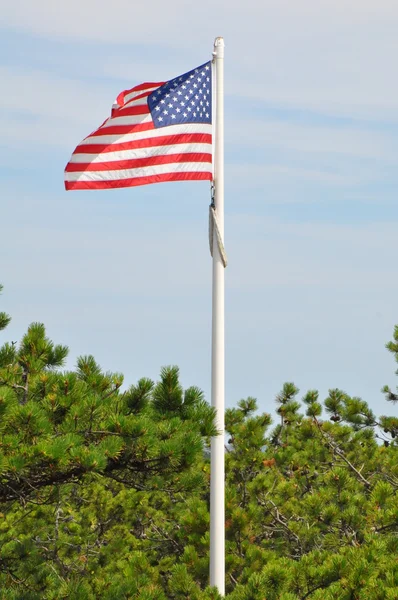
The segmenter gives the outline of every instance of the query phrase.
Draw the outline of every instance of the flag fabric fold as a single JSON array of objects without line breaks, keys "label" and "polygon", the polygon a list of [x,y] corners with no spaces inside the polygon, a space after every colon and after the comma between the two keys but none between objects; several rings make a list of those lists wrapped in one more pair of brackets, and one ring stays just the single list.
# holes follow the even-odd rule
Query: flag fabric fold
[{"label": "flag fabric fold", "polygon": [[125,187],[177,180],[212,180],[212,63],[208,62],[193,70],[166,82],[156,83],[143,83],[121,93],[113,106],[111,115],[101,126],[82,141],[76,148],[65,170],[65,190],[102,189]]}]

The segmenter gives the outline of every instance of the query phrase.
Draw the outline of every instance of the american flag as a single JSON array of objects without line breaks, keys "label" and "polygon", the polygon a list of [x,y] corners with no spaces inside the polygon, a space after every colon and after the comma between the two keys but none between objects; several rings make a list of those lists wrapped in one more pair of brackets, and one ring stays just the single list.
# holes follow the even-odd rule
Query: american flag
[{"label": "american flag", "polygon": [[65,169],[65,190],[100,189],[124,187],[179,180],[212,180],[212,88],[211,61],[199,67],[166,82],[158,83],[144,83],[121,93],[113,107],[111,117],[78,145]]}]

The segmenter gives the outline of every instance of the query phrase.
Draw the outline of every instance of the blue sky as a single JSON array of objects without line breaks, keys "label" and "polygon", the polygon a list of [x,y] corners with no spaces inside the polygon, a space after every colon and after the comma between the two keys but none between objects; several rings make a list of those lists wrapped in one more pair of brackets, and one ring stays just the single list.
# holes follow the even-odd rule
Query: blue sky
[{"label": "blue sky", "polygon": [[19,339],[31,321],[44,321],[51,339],[70,346],[69,367],[80,354],[92,353],[106,370],[122,371],[128,384],[145,375],[156,379],[162,364],[179,364],[184,385],[195,384],[210,393],[211,262],[207,239],[209,188],[207,182],[171,183],[105,192],[63,192],[63,169],[76,144],[107,117],[117,93],[145,80],[166,80],[210,59],[214,37],[224,35],[226,46],[226,247],[230,262],[226,274],[226,405],[233,406],[242,396],[257,396],[261,409],[273,412],[275,396],[285,381],[294,381],[303,392],[316,387],[324,398],[329,388],[339,387],[368,401],[378,413],[392,412],[379,390],[386,383],[394,384],[394,361],[384,347],[398,321],[398,283],[396,273],[398,154],[398,83],[393,71],[398,49],[398,5],[394,1],[279,0],[188,3],[181,0],[151,2],[149,20],[146,5],[124,0],[72,0],[60,4],[46,0],[15,0],[3,6],[0,16],[0,72],[2,84],[0,110],[1,281],[5,287],[0,306],[14,317],[1,339]]}]

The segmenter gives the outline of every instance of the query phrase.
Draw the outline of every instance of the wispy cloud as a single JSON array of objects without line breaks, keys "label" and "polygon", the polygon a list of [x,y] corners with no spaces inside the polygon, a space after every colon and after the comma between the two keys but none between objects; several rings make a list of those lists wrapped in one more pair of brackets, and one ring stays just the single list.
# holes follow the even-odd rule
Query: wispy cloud
[{"label": "wispy cloud", "polygon": [[[384,118],[397,120],[398,83],[391,75],[391,57],[396,55],[398,48],[396,29],[398,22],[398,7],[393,0],[382,0],[376,4],[371,0],[342,2],[304,0],[299,3],[288,0],[278,2],[249,0],[244,6],[237,0],[228,3],[228,9],[209,0],[190,7],[190,18],[195,20],[195,28],[186,23],[187,4],[182,0],[174,0],[172,11],[163,9],[165,5],[157,0],[151,4],[151,21],[147,28],[147,6],[125,0],[114,0],[111,9],[105,0],[71,0],[66,4],[42,0],[15,0],[2,7],[0,24],[50,39],[74,40],[79,43],[124,45],[130,55],[115,62],[114,69],[121,73],[132,73],[134,65],[141,72],[141,63],[164,64],[164,49],[176,53],[175,67],[185,64],[184,54],[188,59],[203,60],[199,50],[210,53],[214,32],[223,33],[227,41],[227,91],[232,94],[290,106],[298,106],[324,113],[341,114],[364,118],[381,118],[380,111],[384,111]],[[82,45],[71,55],[71,65],[75,64],[78,71],[80,58],[87,64],[88,48]],[[112,70],[112,55],[108,61],[100,50],[106,72]],[[136,48],[135,54],[130,54],[129,45]]]},{"label": "wispy cloud", "polygon": [[396,225],[385,222],[357,225],[335,224],[319,222],[309,223],[291,223],[270,217],[252,216],[242,214],[233,216],[228,219],[232,249],[231,262],[233,266],[229,275],[229,284],[236,289],[250,288],[259,289],[277,285],[291,288],[312,285],[324,289],[331,288],[345,290],[359,287],[363,289],[377,288],[397,292],[398,284],[391,274],[394,267],[394,258],[390,251],[396,241]]},{"label": "wispy cloud", "polygon": [[363,183],[363,179],[357,174],[353,175],[344,174],[332,169],[324,170],[302,166],[294,166],[286,164],[271,164],[265,162],[262,164],[227,164],[226,166],[231,184],[236,185],[243,186],[250,190],[257,188],[268,189],[276,183],[289,182],[293,187],[296,181],[314,182],[320,184],[336,186],[349,186]]},{"label": "wispy cloud", "polygon": [[278,148],[316,155],[327,154],[379,159],[395,165],[398,160],[398,143],[395,134],[388,130],[378,130],[365,124],[357,125],[338,124],[328,126],[312,123],[300,124],[290,120],[263,119],[265,118],[240,120],[234,110],[234,120],[232,116],[226,133],[228,142],[233,143],[234,139],[239,139],[239,143],[250,148],[255,148],[267,146],[271,148]]},{"label": "wispy cloud", "polygon": [[161,363],[176,362],[194,383],[209,388],[211,266],[207,244],[208,186],[181,184],[72,196],[62,192],[62,169],[75,145],[106,118],[116,93],[140,81],[167,79],[210,57],[214,35],[224,35],[226,42],[226,246],[230,262],[227,272],[227,381],[231,402],[248,393],[258,395],[264,409],[283,381],[292,378],[305,387],[339,385],[373,400],[393,369],[383,349],[396,319],[397,282],[394,252],[397,222],[398,90],[393,61],[398,52],[398,6],[395,0],[263,0],[216,2],[208,0],[192,4],[178,0],[169,5],[153,0],[149,22],[147,4],[121,0],[71,0],[65,4],[48,0],[14,0],[3,4],[0,14],[1,45],[0,150],[2,217],[1,282],[7,286],[1,305],[16,317],[7,333],[17,340],[29,321],[39,319],[50,326],[50,334],[79,352],[93,352],[105,368],[122,369],[131,378],[145,374],[156,376]]}]

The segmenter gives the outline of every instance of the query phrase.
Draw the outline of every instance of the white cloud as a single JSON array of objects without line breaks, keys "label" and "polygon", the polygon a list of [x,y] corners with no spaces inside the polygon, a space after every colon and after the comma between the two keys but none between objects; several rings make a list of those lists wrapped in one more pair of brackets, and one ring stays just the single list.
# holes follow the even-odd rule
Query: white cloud
[{"label": "white cloud", "polygon": [[230,30],[231,24],[239,24],[241,29],[235,34],[243,36],[241,51],[249,52],[252,48],[242,44],[260,42],[256,36],[278,38],[284,43],[287,37],[293,35],[296,40],[316,36],[320,39],[330,30],[343,33],[354,25],[365,29],[389,25],[392,30],[397,17],[397,6],[394,0],[381,0],[376,4],[371,0],[351,0],[349,5],[343,0],[325,0],[321,1],[305,0],[299,3],[292,0],[266,0],[260,3],[255,0],[248,0],[244,5],[238,0],[230,0],[227,7],[222,3],[206,0],[197,7],[189,5],[189,17],[194,19],[195,27],[191,26],[192,20],[186,21],[188,7],[185,0],[174,0],[171,7],[157,0],[151,3],[149,20],[148,6],[143,3],[132,3],[128,0],[113,0],[111,5],[105,0],[71,0],[67,3],[55,3],[51,0],[14,0],[1,7],[1,22],[7,26],[12,26],[50,37],[93,39],[105,42],[144,43],[167,42],[169,46],[180,47],[181,42],[196,42],[201,36],[200,30],[215,30],[215,34],[224,34],[219,28],[223,21],[224,27]]},{"label": "white cloud", "polygon": [[[355,117],[398,119],[398,82],[392,75],[392,59],[398,52],[397,26],[398,22],[398,6],[394,0],[355,0],[347,1],[285,0],[249,0],[243,5],[237,0],[229,1],[227,9],[223,2],[206,1],[197,6],[186,4],[185,0],[173,0],[172,6],[156,1],[151,4],[149,20],[147,4],[125,0],[113,0],[112,4],[104,0],[72,0],[62,3],[45,0],[15,0],[2,7],[0,21],[5,29],[10,27],[52,39],[108,44],[110,58],[101,58],[105,71],[116,70],[127,79],[136,71],[141,76],[141,63],[164,65],[167,52],[173,51],[173,66],[169,75],[175,74],[176,67],[189,67],[189,60],[204,60],[210,53],[214,34],[224,34],[226,41],[227,91],[232,95],[336,114],[347,114]],[[95,49],[80,45],[69,61],[79,71],[80,53],[84,65],[88,53],[95,60]],[[116,50],[119,44],[124,44],[123,51]],[[109,44],[116,44],[113,51]]]},{"label": "white cloud", "polygon": [[93,82],[86,82],[81,79],[72,79],[27,67],[22,68],[8,67],[2,66],[0,70],[0,76],[8,93],[1,95],[0,106],[3,111],[22,111],[31,115],[61,118],[81,123],[86,121],[89,115],[103,114],[106,106],[106,114],[110,113],[111,106],[114,99],[114,92],[111,84],[101,84]]},{"label": "white cloud", "polygon": [[245,164],[226,164],[226,169],[228,182],[232,187],[237,185],[250,189],[269,189],[275,184],[281,183],[293,185],[298,181],[313,182],[321,185],[344,186],[348,186],[357,185],[364,182],[367,174],[365,170],[351,174],[340,173],[334,169],[324,170],[302,166],[294,166],[287,164],[269,164],[265,162],[262,164],[251,164],[250,162]]},{"label": "white cloud", "polygon": [[232,143],[239,138],[239,144],[250,148],[267,147],[271,149],[278,148],[311,154],[331,154],[355,157],[380,159],[395,165],[398,160],[398,143],[396,136],[387,131],[382,131],[365,126],[327,126],[308,123],[304,125],[289,121],[271,119],[243,120],[238,119],[235,112],[234,117],[230,116],[226,132],[227,142]]},{"label": "white cloud", "polygon": [[110,112],[112,103],[117,93],[112,85],[102,84],[95,82],[88,83],[83,80],[70,79],[46,72],[24,68],[2,67],[0,69],[0,77],[6,93],[0,95],[0,126],[2,133],[2,145],[27,152],[26,159],[31,160],[32,146],[40,152],[44,148],[64,148],[68,156],[80,140],[101,124]]},{"label": "white cloud", "polygon": [[[127,225],[115,207],[114,227],[108,227],[109,219],[97,216],[87,223],[87,212],[68,195],[63,201],[58,197],[37,204],[33,197],[17,204],[20,212],[24,204],[35,204],[37,215],[47,215],[43,225],[40,219],[28,224],[13,218],[12,208],[8,212],[8,229],[2,236],[1,245],[11,244],[17,235],[19,242],[13,253],[13,260],[2,268],[2,278],[13,279],[13,271],[17,263],[24,272],[24,284],[37,289],[49,287],[68,290],[75,289],[81,292],[100,293],[108,284],[116,289],[118,294],[132,294],[137,284],[140,288],[140,294],[167,297],[173,297],[177,289],[180,295],[182,288],[187,296],[202,285],[210,268],[210,259],[208,247],[205,212],[201,224],[184,223],[181,218],[174,223],[166,218],[135,218],[134,224]],[[46,269],[35,270],[34,262],[46,264],[48,260],[58,268],[51,270],[50,280]],[[81,213],[85,214],[85,220],[80,224]],[[29,251],[34,246],[34,256]]]},{"label": "white cloud", "polygon": [[321,223],[294,223],[284,222],[280,219],[243,215],[233,215],[227,219],[227,242],[226,246],[230,256],[230,269],[226,278],[233,289],[266,290],[273,286],[285,286],[289,288],[313,286],[319,290],[334,289],[351,294],[354,288],[371,291],[373,289],[384,290],[389,293],[397,293],[398,285],[394,276],[394,257],[391,251],[396,242],[396,223],[379,222],[374,224],[348,225]]}]

